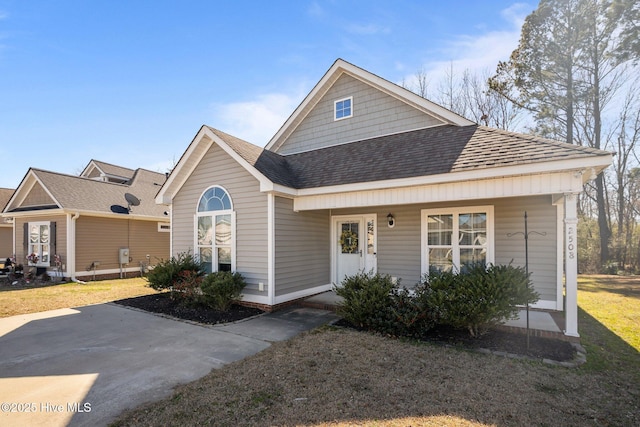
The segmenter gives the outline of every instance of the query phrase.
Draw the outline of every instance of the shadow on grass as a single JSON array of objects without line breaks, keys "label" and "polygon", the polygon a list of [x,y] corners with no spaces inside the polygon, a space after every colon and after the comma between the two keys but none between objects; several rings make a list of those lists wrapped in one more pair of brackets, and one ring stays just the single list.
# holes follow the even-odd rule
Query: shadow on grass
[{"label": "shadow on grass", "polygon": [[587,349],[587,363],[580,368],[581,371],[597,373],[615,372],[624,376],[629,375],[636,376],[638,381],[640,381],[640,352],[611,330],[579,306],[578,311],[581,339],[582,345]]},{"label": "shadow on grass", "polygon": [[600,275],[596,276],[586,276],[580,280],[579,289],[582,292],[596,293],[604,291],[636,299],[640,299],[640,277],[622,276],[609,276]]},{"label": "shadow on grass", "polygon": [[11,281],[0,281],[0,293],[4,292],[25,290],[46,288],[55,286],[62,285],[70,283],[66,281],[53,281],[55,280],[43,281],[38,280],[27,283],[20,281],[14,286]]}]

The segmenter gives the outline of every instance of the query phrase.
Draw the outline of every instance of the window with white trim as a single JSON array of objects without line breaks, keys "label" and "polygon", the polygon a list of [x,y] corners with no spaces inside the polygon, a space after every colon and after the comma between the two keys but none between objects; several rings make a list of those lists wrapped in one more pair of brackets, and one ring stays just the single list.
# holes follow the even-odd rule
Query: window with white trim
[{"label": "window with white trim", "polygon": [[353,97],[350,97],[334,101],[334,120],[340,120],[354,116],[353,115]]},{"label": "window with white trim", "polygon": [[27,258],[29,265],[44,266],[48,266],[50,262],[50,255],[51,233],[50,222],[28,222],[28,247]]},{"label": "window with white trim", "polygon": [[206,190],[200,198],[197,209],[195,230],[196,254],[205,267],[207,273],[215,271],[235,271],[235,231],[235,213],[232,206],[232,202],[226,190],[217,185]]},{"label": "window with white trim", "polygon": [[480,206],[459,208],[422,210],[422,244],[423,274],[433,269],[460,272],[466,266],[476,263],[493,264],[494,260],[493,206]]}]

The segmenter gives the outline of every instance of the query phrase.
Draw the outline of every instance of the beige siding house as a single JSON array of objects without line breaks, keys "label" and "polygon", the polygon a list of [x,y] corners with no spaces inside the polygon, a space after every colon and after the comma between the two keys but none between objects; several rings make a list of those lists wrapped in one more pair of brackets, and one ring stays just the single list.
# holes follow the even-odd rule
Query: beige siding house
[{"label": "beige siding house", "polygon": [[535,288],[541,296],[536,308],[565,311],[566,335],[577,336],[576,196],[586,184],[611,163],[612,153],[480,126],[367,71],[338,59],[263,149],[208,126],[202,126],[156,197],[156,202],[172,212],[171,254],[192,251],[212,270],[234,270],[249,278],[244,301],[268,308],[331,289],[346,276],[362,271],[378,271],[399,279],[404,286],[411,287],[432,268],[460,270],[472,262],[525,265],[524,217],[527,213],[529,230],[539,232],[529,239],[530,267]]},{"label": "beige siding house", "polygon": [[[2,218],[0,218],[0,263],[2,263],[9,257],[13,256],[13,223]],[[12,189],[0,188],[0,209],[3,209],[15,191]]]},{"label": "beige siding house", "polygon": [[[129,277],[140,274],[141,268],[169,257],[169,234],[170,227],[168,213],[153,200],[167,177],[163,174],[142,169],[133,170],[98,161],[92,160],[79,176],[74,176],[32,168],[28,172],[2,211],[1,220],[12,224],[11,248],[9,253],[15,255],[16,264],[31,265],[52,275],[58,275],[73,280],[113,277]],[[31,254],[38,255],[37,263],[28,263],[27,256]]]}]

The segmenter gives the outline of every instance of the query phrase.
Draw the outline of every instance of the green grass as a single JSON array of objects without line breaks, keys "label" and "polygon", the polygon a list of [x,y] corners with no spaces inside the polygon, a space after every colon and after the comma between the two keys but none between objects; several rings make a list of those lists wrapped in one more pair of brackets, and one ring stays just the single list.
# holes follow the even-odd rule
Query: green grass
[{"label": "green grass", "polygon": [[580,276],[578,287],[579,327],[583,345],[587,351],[587,362],[581,370],[593,372],[616,371],[623,371],[640,379],[640,277],[604,276]]},{"label": "green grass", "polygon": [[75,307],[112,301],[120,299],[156,293],[156,291],[150,288],[146,279],[142,278],[109,280],[90,282],[83,284],[73,282],[56,284],[16,286],[5,284],[0,285],[0,317],[5,317],[63,308]]}]

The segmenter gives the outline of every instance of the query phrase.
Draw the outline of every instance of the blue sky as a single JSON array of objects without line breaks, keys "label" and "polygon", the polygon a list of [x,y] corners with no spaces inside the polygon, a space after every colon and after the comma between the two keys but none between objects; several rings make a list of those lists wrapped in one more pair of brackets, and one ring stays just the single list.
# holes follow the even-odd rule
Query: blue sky
[{"label": "blue sky", "polygon": [[407,82],[422,68],[433,82],[442,77],[446,70],[494,70],[498,60],[505,60],[517,45],[523,18],[536,8],[537,2],[489,1],[345,1],[220,1],[114,0],[110,1],[52,0],[0,0],[0,141],[3,160],[0,164],[0,187],[16,188],[30,167],[77,175],[92,158],[132,168],[139,167],[164,172],[176,163],[202,124],[207,124],[261,146],[265,144],[338,57],[396,83]]}]

